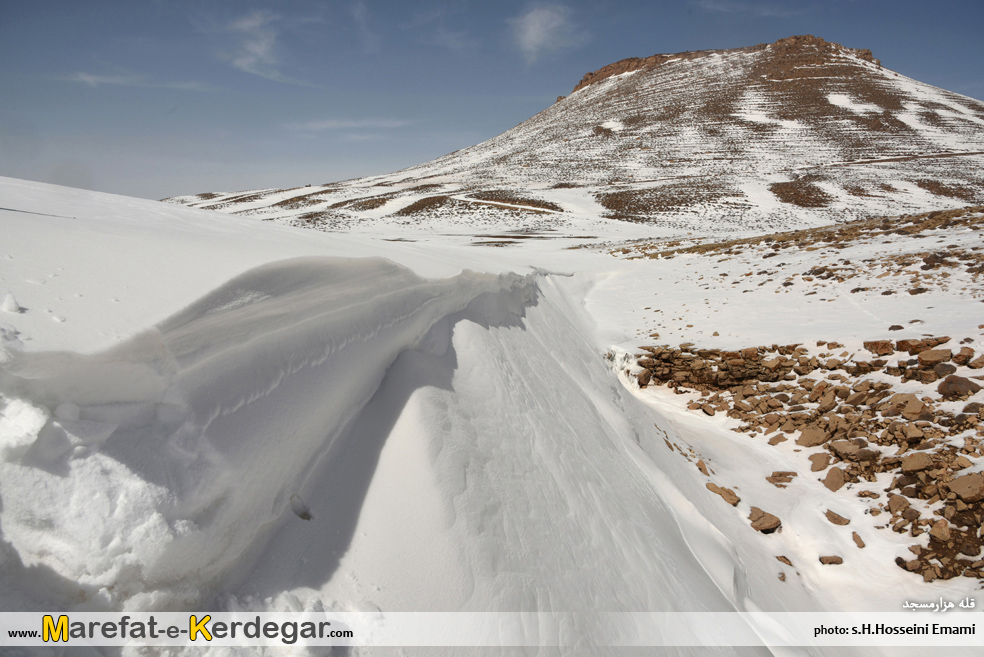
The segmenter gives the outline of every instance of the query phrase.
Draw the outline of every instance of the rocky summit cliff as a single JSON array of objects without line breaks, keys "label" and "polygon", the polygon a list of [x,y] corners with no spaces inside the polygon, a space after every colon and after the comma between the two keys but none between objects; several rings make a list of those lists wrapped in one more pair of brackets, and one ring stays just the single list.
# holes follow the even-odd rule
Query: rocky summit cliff
[{"label": "rocky summit cliff", "polygon": [[331,229],[357,229],[385,222],[418,226],[440,219],[523,227],[523,217],[534,216],[540,229],[580,216],[721,232],[807,226],[875,215],[891,215],[964,205],[984,198],[984,102],[924,84],[883,67],[870,51],[844,47],[813,36],[797,36],[746,48],[668,54],[623,60],[585,75],[570,94],[522,124],[486,142],[395,173],[316,187],[177,197],[174,202]]}]

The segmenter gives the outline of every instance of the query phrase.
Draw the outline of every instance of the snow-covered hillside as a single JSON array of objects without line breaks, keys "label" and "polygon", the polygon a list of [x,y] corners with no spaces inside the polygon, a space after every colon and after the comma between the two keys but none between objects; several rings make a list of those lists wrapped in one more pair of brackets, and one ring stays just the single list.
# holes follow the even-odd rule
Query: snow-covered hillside
[{"label": "snow-covered hillside", "polygon": [[[637,385],[637,347],[682,341],[723,350],[803,342],[805,357],[861,361],[864,341],[944,335],[977,354],[984,350],[979,309],[983,293],[973,257],[981,242],[980,210],[937,223],[920,237],[889,227],[825,241],[821,235],[721,245],[636,243],[616,250],[568,248],[572,240],[525,238],[507,249],[451,235],[428,242],[394,241],[390,230],[350,235],[314,231],[191,208],[0,178],[0,610],[87,610],[682,611],[900,611],[903,601],[974,595],[980,580],[972,575],[931,581],[895,564],[930,535],[893,533],[870,508],[886,500],[886,476],[865,487],[881,498],[858,497],[861,484],[826,487],[799,445],[733,431],[739,421],[703,409],[732,399]],[[571,652],[597,655],[625,640],[624,628],[585,615],[568,634],[584,641]],[[911,449],[932,454],[975,435],[974,427]],[[781,520],[781,531],[757,532],[755,507]],[[936,384],[908,380],[900,389],[933,398]],[[930,400],[941,411],[984,400],[980,391],[960,401]],[[965,449],[963,474],[982,470],[980,452]],[[926,251],[944,250],[934,271],[915,268]],[[707,483],[729,488],[741,499],[730,506]],[[943,506],[916,496],[911,504],[929,515]],[[784,488],[765,478],[791,472]]]},{"label": "snow-covered hillside", "polygon": [[913,80],[881,66],[870,54],[807,36],[742,49],[683,53],[617,63],[588,76],[575,92],[516,127],[488,141],[395,173],[321,186],[175,197],[172,202],[334,231],[390,231],[396,237],[431,231],[480,233],[511,231],[568,235],[623,233],[627,222],[645,222],[666,231],[709,233],[773,230],[956,207],[984,199],[984,103]]}]

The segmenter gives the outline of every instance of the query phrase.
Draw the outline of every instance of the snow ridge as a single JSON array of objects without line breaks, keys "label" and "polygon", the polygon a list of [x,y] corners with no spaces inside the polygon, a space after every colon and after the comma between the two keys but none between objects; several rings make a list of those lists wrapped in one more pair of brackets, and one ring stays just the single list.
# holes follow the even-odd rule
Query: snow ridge
[{"label": "snow ridge", "polygon": [[[536,276],[475,274],[467,271],[445,280],[425,280],[406,268],[380,258],[350,259],[307,257],[263,265],[232,280],[151,329],[114,348],[95,354],[14,352],[0,374],[0,392],[17,408],[4,410],[0,466],[4,472],[0,492],[6,508],[3,533],[26,565],[44,565],[99,596],[104,604],[135,609],[162,609],[196,602],[213,580],[230,571],[269,525],[284,513],[311,467],[330,450],[335,439],[369,401],[398,355],[407,349],[447,350],[447,318],[478,302],[490,325],[517,317],[536,297]],[[40,495],[52,503],[38,505]]]}]

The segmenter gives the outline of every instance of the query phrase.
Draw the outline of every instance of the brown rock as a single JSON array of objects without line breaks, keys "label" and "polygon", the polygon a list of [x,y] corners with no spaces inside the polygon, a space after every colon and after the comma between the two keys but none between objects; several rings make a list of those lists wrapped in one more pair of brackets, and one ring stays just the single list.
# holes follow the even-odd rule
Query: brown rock
[{"label": "brown rock", "polygon": [[976,502],[984,498],[984,473],[972,473],[955,478],[947,485],[951,491],[961,498],[965,502]]},{"label": "brown rock", "polygon": [[945,519],[941,519],[934,523],[929,531],[931,537],[935,538],[940,541],[945,542],[949,541],[951,537],[948,521]]},{"label": "brown rock", "polygon": [[865,349],[874,354],[880,356],[894,354],[894,349],[891,340],[879,340],[877,341],[867,341],[863,343]]},{"label": "brown rock", "polygon": [[896,349],[899,351],[906,351],[911,355],[915,355],[929,348],[929,347],[923,340],[911,339],[905,339],[896,341]]},{"label": "brown rock", "polygon": [[902,416],[906,419],[911,420],[917,420],[923,412],[925,404],[914,398],[906,403],[901,412]]},{"label": "brown rock", "polygon": [[860,548],[864,548],[865,544],[857,532],[852,532],[852,538],[859,549]]},{"label": "brown rock", "polygon": [[702,459],[699,459],[696,464],[697,468],[706,476],[710,476],[706,465]]},{"label": "brown rock", "polygon": [[984,368],[984,355],[982,355],[970,362],[966,365],[972,369],[979,369]]},{"label": "brown rock", "polygon": [[823,481],[824,485],[831,491],[835,492],[841,488],[845,484],[846,480],[845,474],[842,468],[834,467],[829,470],[827,475]]},{"label": "brown rock", "polygon": [[855,461],[860,462],[877,460],[879,454],[877,451],[865,448],[867,442],[862,439],[848,440],[842,439],[830,442],[830,448],[836,455],[845,460]]},{"label": "brown rock", "polygon": [[952,465],[953,469],[964,469],[972,466],[973,464],[966,456],[960,455],[953,461]]},{"label": "brown rock", "polygon": [[827,565],[838,565],[843,563],[843,559],[839,556],[834,555],[832,556],[821,556],[819,559],[822,564]]},{"label": "brown rock", "polygon": [[932,367],[937,364],[947,362],[951,360],[952,354],[949,349],[932,349],[923,351],[918,354],[918,360],[921,367]]},{"label": "brown rock", "polygon": [[889,506],[889,510],[892,515],[898,515],[903,511],[910,506],[909,500],[903,496],[899,495],[890,495],[888,499]]},{"label": "brown rock", "polygon": [[975,352],[974,349],[965,346],[960,349],[958,353],[953,355],[953,361],[958,365],[967,365],[973,358]]},{"label": "brown rock", "polygon": [[707,489],[719,495],[728,503],[733,506],[735,506],[740,502],[740,498],[731,489],[719,486],[713,483],[709,482],[705,484]]},{"label": "brown rock", "polygon": [[809,458],[811,462],[811,471],[816,472],[824,470],[829,465],[830,457],[826,452],[822,452],[811,455]]},{"label": "brown rock", "polygon": [[825,513],[825,515],[830,522],[834,524],[843,526],[849,524],[850,520],[828,509]]},{"label": "brown rock", "polygon": [[904,473],[910,473],[917,472],[928,469],[934,465],[932,458],[926,452],[917,452],[903,456],[901,468]]},{"label": "brown rock", "polygon": [[773,533],[781,527],[781,522],[779,518],[772,514],[765,512],[759,508],[752,506],[749,518],[752,528],[763,533]]},{"label": "brown rock", "polygon": [[939,385],[937,389],[939,393],[946,399],[964,399],[972,395],[981,390],[981,386],[967,378],[951,374],[944,379]]},{"label": "brown rock", "polygon": [[796,444],[805,447],[812,447],[821,445],[829,440],[829,436],[825,429],[816,424],[813,424],[802,430],[800,437],[796,440]]},{"label": "brown rock", "polygon": [[790,560],[786,557],[782,555],[778,555],[780,556],[776,556],[777,560],[791,567],[793,566],[793,565]]}]

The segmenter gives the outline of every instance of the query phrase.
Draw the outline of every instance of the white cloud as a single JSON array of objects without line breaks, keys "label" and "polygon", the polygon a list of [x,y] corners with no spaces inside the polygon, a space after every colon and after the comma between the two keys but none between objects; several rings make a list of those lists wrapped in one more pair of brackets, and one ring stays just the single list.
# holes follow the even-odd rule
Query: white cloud
[{"label": "white cloud", "polygon": [[543,55],[580,45],[587,40],[587,35],[576,27],[570,16],[571,12],[566,6],[553,4],[535,7],[517,18],[511,20],[514,40],[529,64]]},{"label": "white cloud", "polygon": [[378,50],[380,41],[379,36],[372,31],[369,26],[369,10],[364,0],[358,0],[351,8],[351,14],[359,34],[364,50],[368,52],[374,52]]},{"label": "white cloud", "polygon": [[280,63],[276,50],[277,40],[281,32],[275,25],[281,19],[278,15],[262,10],[257,10],[233,22],[228,26],[228,30],[240,36],[241,40],[236,51],[227,57],[233,66],[245,72],[275,81],[296,84],[305,83],[286,77],[279,69]]},{"label": "white cloud", "polygon": [[206,91],[214,88],[210,84],[192,81],[158,82],[147,80],[141,76],[134,74],[104,75],[79,72],[62,79],[67,81],[80,83],[95,88],[102,85],[142,87],[147,88],[160,88],[195,91]]}]

